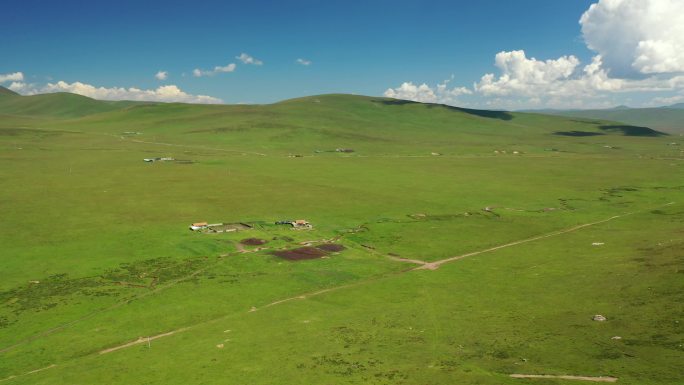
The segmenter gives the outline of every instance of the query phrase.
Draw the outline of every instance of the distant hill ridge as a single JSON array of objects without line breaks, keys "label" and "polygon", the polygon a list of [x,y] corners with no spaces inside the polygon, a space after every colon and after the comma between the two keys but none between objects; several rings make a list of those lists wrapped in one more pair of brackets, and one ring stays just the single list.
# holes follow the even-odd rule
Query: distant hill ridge
[{"label": "distant hill ridge", "polygon": [[630,110],[631,108],[625,105],[619,105],[614,107],[610,110]]},{"label": "distant hill ridge", "polygon": [[76,118],[121,109],[136,103],[128,101],[103,101],[76,94],[63,92],[22,96],[4,87],[0,87],[0,114],[39,117],[62,118]]},{"label": "distant hill ridge", "polygon": [[[225,124],[224,122],[249,118],[252,123],[241,123],[249,127],[279,127],[283,125],[282,120],[294,117],[309,129],[320,129],[322,119],[327,123],[335,122],[330,129],[339,130],[350,121],[355,125],[374,127],[376,131],[383,127],[395,127],[399,121],[422,126],[433,120],[446,119],[454,122],[467,121],[466,127],[483,127],[478,121],[497,129],[512,130],[521,124],[511,126],[504,123],[515,119],[518,123],[535,117],[528,113],[469,109],[437,104],[424,103],[395,99],[344,94],[331,94],[302,97],[265,105],[207,105],[176,103],[123,101],[104,101],[70,93],[54,93],[23,96],[2,87],[0,91],[0,114],[51,119],[86,119],[91,122],[103,125],[116,122],[128,122],[132,125],[149,124],[170,126],[178,120],[195,122],[199,127],[195,130],[211,129],[202,127]],[[601,113],[593,115],[583,111],[546,111],[541,114],[589,118],[603,120],[594,124],[582,126],[581,135],[603,135],[658,136],[659,132],[652,130],[654,126],[641,121],[625,119],[623,115],[642,110],[628,109],[597,110]],[[565,133],[562,126],[572,121],[558,119],[558,123],[543,129]],[[684,109],[668,109],[679,116],[684,116]],[[662,118],[663,109],[653,109],[659,112],[653,116]],[[613,122],[629,123],[635,126],[619,124]]]},{"label": "distant hill ridge", "polygon": [[641,108],[631,108],[624,106],[619,106],[614,108],[606,109],[572,110],[558,110],[554,109],[542,110],[527,110],[524,112],[529,112],[549,115],[602,120],[621,122],[632,125],[647,127],[660,131],[672,134],[684,134],[684,103],[681,103],[663,107]]}]

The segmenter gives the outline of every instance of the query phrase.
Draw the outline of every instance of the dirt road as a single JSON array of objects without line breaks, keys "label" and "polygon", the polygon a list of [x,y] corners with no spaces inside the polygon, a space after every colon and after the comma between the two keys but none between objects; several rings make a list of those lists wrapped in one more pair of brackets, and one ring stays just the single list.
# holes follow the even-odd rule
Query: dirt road
[{"label": "dirt road", "polygon": [[189,327],[183,328],[153,336],[144,337],[140,337],[136,340],[132,341],[128,343],[113,347],[102,350],[99,353],[100,355],[105,354],[122,349],[136,345],[144,343],[149,343],[154,340],[172,335],[189,329]]},{"label": "dirt road", "polygon": [[414,269],[415,270],[427,269],[428,270],[436,270],[443,264],[469,257],[502,249],[505,248],[514,246],[525,243],[539,240],[564,234],[582,229],[588,227],[600,224],[622,217],[633,214],[634,213],[626,213],[621,215],[617,215],[603,220],[584,224],[576,226],[570,228],[541,235],[493,247],[483,250],[460,255],[429,263],[426,263]]},{"label": "dirt road", "polygon": [[619,378],[603,376],[599,377],[578,376],[566,375],[534,375],[516,374],[512,374],[509,376],[513,378],[526,379],[555,379],[574,380],[594,382],[616,382]]}]

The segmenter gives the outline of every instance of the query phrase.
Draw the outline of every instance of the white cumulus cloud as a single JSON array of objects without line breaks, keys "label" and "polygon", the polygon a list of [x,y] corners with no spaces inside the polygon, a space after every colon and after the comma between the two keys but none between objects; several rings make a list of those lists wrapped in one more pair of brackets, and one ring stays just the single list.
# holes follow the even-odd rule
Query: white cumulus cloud
[{"label": "white cumulus cloud", "polygon": [[237,56],[236,55],[236,59],[240,60],[242,63],[260,66],[264,63],[260,60],[256,59],[253,57],[245,53],[241,53],[241,55]]},{"label": "white cumulus cloud", "polygon": [[78,82],[69,83],[64,81],[59,81],[54,83],[48,83],[43,86],[39,86],[17,82],[11,84],[10,88],[25,95],[29,95],[45,93],[66,92],[78,94],[100,100],[123,100],[142,101],[175,102],[209,104],[219,104],[224,102],[220,99],[209,96],[189,94],[183,91],[175,85],[171,85],[161,86],[155,89],[141,89],[133,87],[128,88],[122,87],[97,87],[86,83]]},{"label": "white cumulus cloud", "polygon": [[193,70],[193,76],[198,77],[208,76],[212,76],[221,73],[227,73],[234,72],[236,68],[236,63],[231,63],[225,66],[217,66],[212,70],[202,70],[197,68]]},{"label": "white cumulus cloud", "polygon": [[155,78],[158,80],[162,81],[167,79],[168,77],[168,72],[166,71],[159,71],[155,74]]},{"label": "white cumulus cloud", "polygon": [[0,83],[9,82],[9,81],[14,82],[20,82],[24,80],[24,76],[22,72],[14,72],[16,73],[0,74]]},{"label": "white cumulus cloud", "polygon": [[434,87],[431,87],[424,83],[419,85],[409,82],[405,82],[396,88],[390,88],[385,91],[383,95],[390,98],[408,100],[425,103],[453,104],[457,103],[457,98],[462,95],[472,94],[472,91],[464,87],[459,87],[449,88],[448,84],[453,78],[441,83]]},{"label": "white cumulus cloud", "polygon": [[10,84],[8,88],[11,90],[15,92],[20,93],[26,92],[26,90],[31,89],[29,85],[23,82],[19,81],[15,81]]},{"label": "white cumulus cloud", "polygon": [[385,97],[423,102],[436,102],[437,97],[433,89],[426,84],[416,85],[411,82],[403,82],[400,87],[387,89],[384,93]]},{"label": "white cumulus cloud", "polygon": [[[584,13],[579,21],[584,39],[588,48],[596,52],[591,61],[585,64],[573,55],[541,60],[527,56],[524,50],[503,51],[496,54],[494,63],[499,72],[486,74],[472,85],[473,97],[478,105],[512,108],[542,107],[571,108],[605,106],[617,100],[624,100],[635,96],[642,99],[649,96],[655,102],[668,102],[677,99],[684,90],[684,0],[600,0]],[[385,96],[421,101],[452,103],[457,98],[446,93],[447,87],[440,93],[438,88],[406,82],[399,87],[387,90]],[[468,95],[464,92],[457,91],[461,95]]]},{"label": "white cumulus cloud", "polygon": [[299,64],[304,66],[308,66],[312,64],[313,63],[309,60],[303,59],[304,58],[299,58],[295,61]]},{"label": "white cumulus cloud", "polygon": [[476,90],[486,95],[495,95],[502,96],[514,94],[527,94],[531,95],[538,92],[540,88],[546,88],[551,84],[567,79],[574,73],[580,62],[575,56],[564,56],[554,60],[541,61],[534,58],[527,58],[523,50],[500,52],[495,56],[495,65],[500,69],[501,74],[498,78],[492,73],[483,76],[479,83],[474,86]]},{"label": "white cumulus cloud", "polygon": [[652,106],[667,106],[684,102],[684,94],[679,94],[681,95],[676,95],[668,97],[657,97],[650,101],[647,105]]},{"label": "white cumulus cloud", "polygon": [[584,39],[588,47],[600,54],[613,77],[636,77],[646,74],[652,74],[684,72],[684,0],[601,0],[594,4],[582,15],[580,22]]}]

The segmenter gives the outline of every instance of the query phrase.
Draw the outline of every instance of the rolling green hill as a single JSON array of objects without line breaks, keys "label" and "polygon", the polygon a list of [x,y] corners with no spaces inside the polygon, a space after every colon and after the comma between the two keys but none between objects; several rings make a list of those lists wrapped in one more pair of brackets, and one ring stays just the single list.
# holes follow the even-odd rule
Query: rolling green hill
[{"label": "rolling green hill", "polygon": [[129,106],[136,103],[127,101],[121,102],[111,102],[95,100],[84,96],[68,93],[60,93],[42,94],[26,96],[21,96],[3,87],[0,91],[0,114],[36,117],[61,118],[75,118],[110,111],[118,110]]},{"label": "rolling green hill", "polygon": [[0,97],[11,96],[18,96],[20,95],[15,92],[2,86],[0,86]]},{"label": "rolling green hill", "polygon": [[[173,103],[110,103],[67,94],[26,96],[0,95],[0,250],[0,382],[4,384],[358,384],[393,385],[456,384],[511,385],[528,383],[563,384],[561,379],[518,380],[511,374],[562,375],[618,378],[619,384],[681,385],[683,294],[684,153],[677,137],[623,123],[527,113],[474,110],[374,97],[335,94],[304,97],[267,105],[196,105]],[[188,231],[190,223],[248,223],[252,229],[221,233]],[[308,219],[314,228],[298,231],[277,221]]]},{"label": "rolling green hill", "polygon": [[[550,137],[589,136],[610,138],[616,136],[659,136],[663,134],[651,129],[604,121],[578,121],[565,118],[499,111],[484,111],[363,96],[333,94],[299,98],[268,105],[197,105],[173,103],[134,104],[125,106],[74,97],[89,108],[77,108],[72,113],[83,118],[53,122],[55,127],[102,132],[144,131],[146,135],[155,135],[156,140],[182,135],[184,141],[191,143],[219,143],[227,141],[233,146],[246,149],[269,148],[292,152],[307,152],[347,146],[377,150],[384,148],[412,152],[417,146],[431,152],[453,144],[456,139],[464,146],[476,145],[494,151],[498,145],[505,145],[512,140],[519,142],[522,152],[535,140],[548,141]],[[71,106],[66,95],[56,95],[53,101],[57,102],[46,107],[31,100],[24,100],[39,116],[47,116],[55,111],[65,111]]]},{"label": "rolling green hill", "polygon": [[607,120],[621,122],[631,125],[649,127],[653,129],[673,134],[684,134],[684,104],[665,107],[653,108],[627,108],[596,110],[569,110],[565,111],[557,110],[551,110],[539,111],[540,113],[571,117]]},{"label": "rolling green hill", "polygon": [[[187,122],[208,124],[216,127],[191,130],[192,133],[220,132],[230,130],[262,129],[267,130],[297,129],[333,133],[328,127],[332,121],[336,130],[368,130],[367,124],[372,125],[372,135],[383,135],[391,124],[391,135],[396,135],[403,125],[412,130],[417,126],[437,122],[438,126],[445,124],[480,122],[482,127],[491,127],[493,122],[503,122],[504,126],[515,117],[530,120],[525,114],[496,111],[473,110],[446,106],[350,95],[323,95],[293,99],[269,105],[241,106],[227,106],[193,105],[174,103],[146,103],[125,101],[117,102],[100,101],[76,94],[60,93],[20,96],[6,89],[8,95],[0,100],[0,114],[23,116],[67,119],[91,117],[83,122],[92,125],[131,122],[159,126],[161,122],[165,122],[165,133],[173,126],[185,127]],[[646,127],[632,127],[611,123],[618,119],[604,119],[606,122],[588,122],[583,128],[588,135],[601,135],[615,132],[627,135],[637,135],[654,136],[660,133]],[[616,109],[610,111],[618,116],[630,110]],[[224,127],[225,117],[230,117],[228,127]],[[566,125],[568,120],[551,120]],[[349,122],[340,127],[339,122]]]}]

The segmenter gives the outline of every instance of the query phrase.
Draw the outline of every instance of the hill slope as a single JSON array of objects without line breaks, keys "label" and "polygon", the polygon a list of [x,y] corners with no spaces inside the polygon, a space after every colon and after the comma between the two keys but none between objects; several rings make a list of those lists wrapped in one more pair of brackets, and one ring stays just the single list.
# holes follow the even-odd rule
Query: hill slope
[{"label": "hill slope", "polygon": [[15,92],[2,86],[0,86],[0,97],[7,96],[18,96],[20,95]]},{"label": "hill slope", "polygon": [[[148,142],[226,146],[236,151],[287,154],[310,154],[349,148],[362,153],[421,154],[459,152],[491,153],[495,151],[543,152],[555,149],[572,152],[593,152],[597,146],[627,146],[632,137],[656,137],[664,135],[649,128],[606,121],[589,121],[557,116],[513,112],[476,110],[376,97],[336,94],[298,98],[267,105],[202,105],[177,103],[135,104],[124,106],[121,101],[114,105],[77,97],[86,106],[95,107],[89,111],[84,108],[68,110],[63,103],[60,110],[54,105],[34,104],[30,106],[40,114],[66,111],[76,118],[51,120],[50,127],[55,129],[117,135],[136,132],[136,140]],[[40,127],[46,127],[44,120]],[[645,141],[642,145],[654,142]]]},{"label": "hill slope", "polygon": [[97,100],[80,95],[69,93],[55,93],[24,96],[19,95],[9,90],[5,89],[5,91],[0,90],[5,97],[0,98],[0,114],[39,117],[62,118],[74,118],[121,109],[136,103],[134,102],[113,102]]},{"label": "hill slope", "polygon": [[[363,140],[393,140],[414,137],[416,129],[433,138],[454,134],[454,130],[465,130],[463,134],[474,134],[471,128],[476,128],[478,135],[501,134],[501,127],[517,127],[510,132],[524,134],[539,130],[563,133],[577,122],[566,119],[541,118],[537,115],[499,111],[478,110],[384,98],[338,94],[312,96],[287,100],[269,105],[204,105],[173,103],[154,103],[123,101],[102,101],[71,93],[58,93],[21,96],[4,88],[0,103],[0,114],[58,119],[76,119],[93,129],[99,127],[109,129],[115,126],[134,125],[141,128],[197,134],[237,132],[260,130],[264,133],[272,132],[279,137],[285,132],[317,136]],[[633,110],[616,109],[601,111],[605,118],[585,111],[579,112],[556,113],[560,115],[581,116],[603,119],[607,122],[583,122],[579,135],[604,135],[614,133],[630,136],[659,136],[658,132],[645,127],[643,114],[632,123],[622,117]],[[607,121],[618,121],[641,125],[636,127],[611,123]],[[661,112],[656,115],[662,122],[668,119]],[[684,115],[684,110],[671,109],[672,113]],[[680,124],[676,116],[669,119]],[[426,131],[422,129],[427,126],[432,129]]]},{"label": "hill slope", "polygon": [[451,136],[455,133],[485,135],[524,135],[532,133],[561,134],[571,129],[595,135],[660,136],[657,131],[642,127],[635,127],[622,131],[615,128],[621,125],[609,121],[589,122],[544,115],[514,112],[478,110],[384,98],[339,94],[328,94],[292,99],[268,105],[197,105],[174,103],[161,103],[149,105],[138,105],[79,120],[92,129],[110,130],[119,125],[133,125],[157,132],[200,135],[205,134],[242,134],[256,131],[277,133],[280,143],[288,138],[281,137],[284,132],[301,135],[306,133],[327,136],[336,136],[359,140],[368,139],[395,141],[404,137],[414,139],[417,135],[426,138]]},{"label": "hill slope", "polygon": [[563,111],[559,110],[539,111],[539,113],[571,117],[576,117],[607,120],[622,122],[628,124],[649,127],[653,129],[669,133],[676,134],[684,133],[684,104],[667,107],[657,108],[619,109],[591,110],[575,110]]}]

